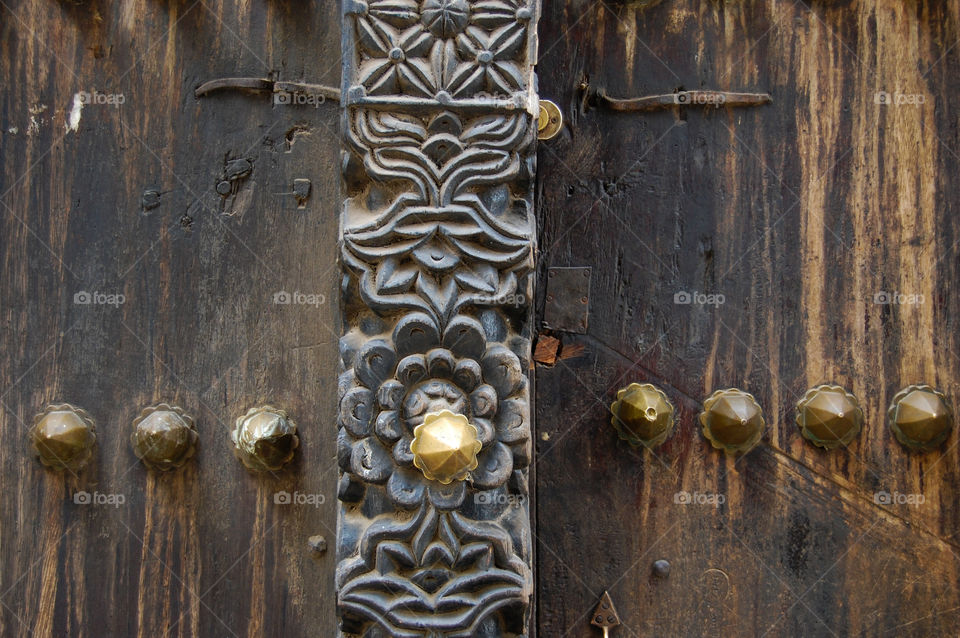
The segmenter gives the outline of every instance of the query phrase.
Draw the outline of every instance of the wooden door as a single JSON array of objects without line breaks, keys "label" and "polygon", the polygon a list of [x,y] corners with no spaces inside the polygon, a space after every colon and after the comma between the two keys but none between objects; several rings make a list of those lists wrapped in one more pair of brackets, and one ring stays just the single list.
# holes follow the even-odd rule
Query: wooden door
[{"label": "wooden door", "polygon": [[[665,0],[658,2],[547,2],[541,25],[540,92],[562,104],[569,123],[560,137],[539,149],[540,309],[581,302],[562,285],[551,291],[549,268],[592,266],[587,334],[540,329],[536,374],[537,624],[541,636],[600,636],[590,615],[607,589],[623,623],[612,636],[956,636],[960,630],[957,541],[957,434],[929,452],[908,451],[890,432],[887,410],[900,388],[929,383],[955,402],[960,385],[957,320],[960,298],[957,80],[960,9],[956,2],[822,2]],[[761,444],[744,456],[727,456],[706,441],[697,418],[709,393],[734,386],[756,395],[766,421]],[[612,428],[610,407],[620,387],[650,381],[675,403],[679,420],[671,437],[653,451],[629,447]],[[865,415],[862,431],[848,445],[825,451],[804,438],[795,420],[795,406],[810,388],[827,383],[839,384],[857,396]],[[582,85],[622,98],[703,89],[770,93],[773,103],[753,108],[673,107],[651,112],[616,112],[582,96]]]},{"label": "wooden door", "polygon": [[[0,466],[0,636],[332,636],[336,631],[332,557],[309,547],[336,537],[335,438],[328,425],[335,411],[337,341],[336,204],[340,178],[337,104],[277,104],[270,96],[223,92],[196,99],[195,87],[220,77],[270,77],[338,85],[340,73],[340,25],[336,3],[254,2],[42,1],[6,3],[2,8],[0,226],[0,394],[2,398]],[[83,472],[52,472],[33,459],[26,438],[34,416],[49,404],[67,402],[87,411],[95,421],[98,447]],[[286,410],[299,427],[300,445],[292,464],[275,473],[251,473],[234,456],[230,434],[238,417],[263,404]],[[179,406],[195,421],[199,437],[195,456],[175,471],[146,470],[131,448],[132,423],[143,409],[164,402]],[[295,197],[294,179],[311,181],[310,197]]]},{"label": "wooden door", "polygon": [[[496,485],[499,510],[476,494],[463,510],[509,528],[513,537],[490,531],[514,571],[513,608],[473,624],[485,636],[528,633],[545,637],[601,635],[591,613],[608,590],[622,622],[611,635],[953,636],[959,632],[956,551],[957,434],[930,450],[908,450],[890,432],[887,409],[902,388],[923,382],[957,399],[958,170],[957,71],[960,10],[955,3],[889,0],[836,3],[569,0],[544,5],[539,25],[539,93],[559,104],[567,122],[557,138],[539,146],[534,203],[538,247],[534,320],[518,283],[503,328],[480,313],[488,349],[503,341],[524,365],[532,326],[539,326],[529,395],[536,404],[532,461],[523,438],[509,441],[518,469],[529,463],[531,501],[526,501],[526,472]],[[0,171],[0,433],[0,636],[332,636],[338,633],[335,583],[338,514],[338,476],[336,439],[338,340],[364,312],[337,269],[341,169],[361,192],[341,157],[341,108],[322,99],[288,101],[264,93],[227,90],[196,97],[195,88],[212,79],[238,77],[339,85],[343,18],[338,3],[80,2],[10,2],[2,8]],[[37,414],[67,402],[95,422],[97,443],[85,468],[54,472],[37,462],[27,442]],[[732,386],[754,394],[766,419],[760,444],[744,455],[726,455],[704,439],[698,417],[710,392]],[[862,430],[847,444],[825,451],[801,436],[794,408],[810,389],[826,382],[849,389],[863,408]],[[632,382],[652,382],[676,406],[677,422],[666,442],[652,450],[630,447],[613,429],[609,404]],[[231,434],[247,411],[269,405],[288,414],[299,430],[296,454],[282,469],[254,473],[237,458]],[[175,406],[196,425],[196,448],[168,472],[147,468],[130,445],[134,428],[160,404]],[[653,111],[614,111],[601,95],[628,98],[703,89],[771,94],[773,103],[748,107],[674,104]],[[478,2],[484,27],[514,29],[512,20],[535,22],[537,2]],[[405,23],[415,2],[386,3],[387,18]],[[521,431],[528,386],[510,383]],[[501,188],[528,200],[533,172]],[[349,617],[369,638],[390,632]],[[467,108],[482,117],[491,102],[485,93]],[[369,512],[387,516],[397,508],[374,498]],[[526,608],[532,555],[535,607]],[[344,326],[336,302],[344,291],[349,304]]]}]

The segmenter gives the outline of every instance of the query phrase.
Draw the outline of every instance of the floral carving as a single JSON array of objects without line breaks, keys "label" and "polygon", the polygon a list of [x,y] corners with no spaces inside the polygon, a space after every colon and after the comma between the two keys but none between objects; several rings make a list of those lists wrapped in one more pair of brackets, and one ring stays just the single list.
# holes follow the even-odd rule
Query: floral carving
[{"label": "floral carving", "polygon": [[442,323],[466,305],[502,305],[507,298],[526,294],[526,276],[530,270],[532,221],[528,201],[513,194],[507,184],[523,176],[528,167],[522,155],[532,144],[533,128],[528,114],[477,117],[464,124],[458,116],[445,110],[425,118],[358,109],[354,116],[350,139],[365,158],[366,172],[380,183],[403,181],[411,189],[395,199],[383,197],[376,181],[362,196],[347,201],[344,219],[344,262],[359,274],[362,295],[373,308],[397,307],[423,310]]},{"label": "floral carving", "polygon": [[536,12],[528,0],[342,0],[348,21],[344,174],[347,193],[340,218],[345,333],[341,340],[343,371],[339,379],[338,462],[340,466],[337,587],[342,633],[349,636],[464,637],[489,634],[515,638],[525,634],[531,590],[527,477],[531,453],[528,380],[530,275],[533,257],[532,183],[536,124],[527,109],[535,45],[529,36]]},{"label": "floral carving", "polygon": [[[378,542],[362,543],[359,556],[346,562],[338,573],[341,606],[360,617],[376,617],[393,638],[414,638],[429,635],[456,638],[467,638],[478,635],[477,629],[491,609],[506,608],[510,613],[506,614],[517,626],[508,629],[522,632],[522,609],[530,588],[530,569],[512,550],[510,537],[499,526],[489,523],[471,521],[458,514],[421,507],[416,516],[408,522],[399,522],[390,515],[378,518],[371,526]],[[425,619],[429,619],[431,634],[424,632]]]},{"label": "floral carving", "polygon": [[523,2],[496,0],[469,3],[465,0],[424,0],[420,9],[412,0],[374,0],[368,3],[354,2],[356,37],[361,58],[356,78],[368,95],[407,95],[419,97],[435,97],[442,90],[455,97],[467,97],[483,89],[506,94],[527,90],[526,57],[527,34],[533,11]]},{"label": "floral carving", "polygon": [[[519,357],[501,344],[488,346],[482,325],[475,319],[461,315],[447,327],[442,339],[431,317],[414,312],[398,321],[391,341],[377,339],[365,342],[355,354],[356,365],[341,377],[339,458],[341,469],[355,481],[386,486],[386,495],[398,509],[415,509],[428,499],[437,509],[456,509],[462,505],[469,488],[486,491],[504,485],[515,468],[523,468],[529,460],[529,427],[526,421],[527,382]],[[426,479],[415,467],[410,446],[416,427],[423,423],[425,414],[445,410],[464,415],[477,430],[481,447],[478,466],[466,480],[447,485]]]}]

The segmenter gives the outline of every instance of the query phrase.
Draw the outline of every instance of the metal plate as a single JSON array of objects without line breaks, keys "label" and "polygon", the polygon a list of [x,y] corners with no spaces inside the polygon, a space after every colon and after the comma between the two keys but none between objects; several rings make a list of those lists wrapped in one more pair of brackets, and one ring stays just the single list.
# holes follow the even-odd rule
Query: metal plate
[{"label": "metal plate", "polygon": [[544,327],[551,330],[583,334],[587,334],[588,326],[590,283],[592,267],[555,267],[548,269],[547,293],[544,317]]}]

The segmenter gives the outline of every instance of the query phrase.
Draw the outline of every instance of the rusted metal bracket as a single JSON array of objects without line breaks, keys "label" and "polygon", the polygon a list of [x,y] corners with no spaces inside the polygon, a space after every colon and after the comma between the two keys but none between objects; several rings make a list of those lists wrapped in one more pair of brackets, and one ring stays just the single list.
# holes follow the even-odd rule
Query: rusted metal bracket
[{"label": "rusted metal bracket", "polygon": [[292,96],[304,96],[314,98],[314,102],[318,101],[322,102],[328,99],[339,102],[341,93],[339,89],[324,85],[308,83],[273,80],[267,78],[229,77],[212,80],[205,82],[195,89],[195,97],[200,98],[217,91],[228,90],[235,90],[254,93],[272,93],[280,97],[274,99],[280,103],[293,103]]},{"label": "rusted metal bracket", "polygon": [[548,277],[544,318],[544,327],[556,331],[585,334],[588,326],[590,284],[592,267],[553,267],[548,269]]},{"label": "rusted metal bracket", "polygon": [[630,98],[617,98],[609,96],[604,90],[591,88],[588,83],[582,82],[580,88],[582,92],[584,105],[597,105],[617,111],[630,112],[647,112],[680,107],[752,107],[772,103],[772,97],[766,93],[755,93],[702,90],[680,91],[672,93]]}]

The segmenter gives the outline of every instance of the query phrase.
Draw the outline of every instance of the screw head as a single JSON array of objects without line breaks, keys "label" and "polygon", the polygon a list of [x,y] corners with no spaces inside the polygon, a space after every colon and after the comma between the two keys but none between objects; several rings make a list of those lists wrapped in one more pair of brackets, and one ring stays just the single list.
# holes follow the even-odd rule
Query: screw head
[{"label": "screw head", "polygon": [[671,570],[671,566],[669,562],[665,559],[661,559],[653,562],[653,572],[656,576],[661,578],[665,578],[669,576]]}]

